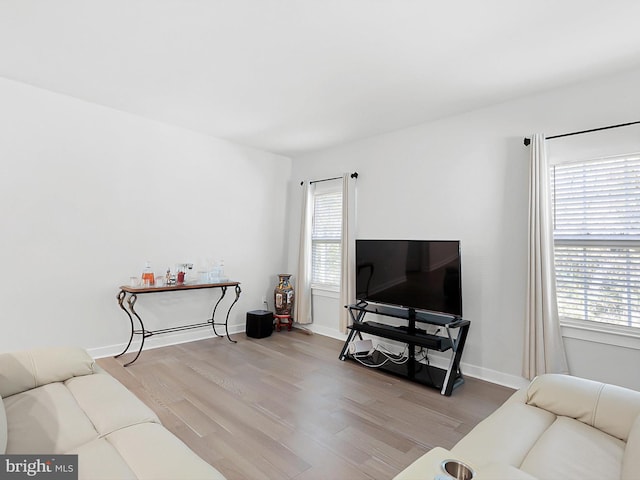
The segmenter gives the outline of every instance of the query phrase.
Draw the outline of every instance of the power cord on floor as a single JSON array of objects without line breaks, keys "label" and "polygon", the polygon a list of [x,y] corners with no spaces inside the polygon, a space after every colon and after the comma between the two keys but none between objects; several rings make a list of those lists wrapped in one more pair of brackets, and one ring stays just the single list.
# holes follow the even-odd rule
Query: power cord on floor
[{"label": "power cord on floor", "polygon": [[[370,351],[352,355],[351,357],[363,365],[372,368],[379,368],[390,362],[400,365],[406,363],[409,358],[407,352],[407,345],[401,354],[395,354],[391,352],[382,345],[378,345]],[[374,353],[378,352],[384,359],[378,363],[370,363],[364,360],[367,358],[371,359]]]},{"label": "power cord on floor", "polygon": [[407,362],[408,358],[408,347],[409,346],[405,345],[403,352],[399,354],[396,354],[390,351],[386,346],[382,344],[378,344],[374,350],[377,351],[386,357],[391,361],[398,364],[402,364]]}]

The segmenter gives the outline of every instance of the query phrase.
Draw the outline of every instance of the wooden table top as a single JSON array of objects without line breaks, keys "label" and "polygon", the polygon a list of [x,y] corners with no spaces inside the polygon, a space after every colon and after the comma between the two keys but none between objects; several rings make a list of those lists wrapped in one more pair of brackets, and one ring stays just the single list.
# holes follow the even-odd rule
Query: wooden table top
[{"label": "wooden table top", "polygon": [[211,283],[188,283],[165,286],[119,286],[120,290],[125,292],[134,294],[145,293],[163,292],[185,290],[210,288],[233,287],[240,285],[240,282],[230,281],[229,282]]}]

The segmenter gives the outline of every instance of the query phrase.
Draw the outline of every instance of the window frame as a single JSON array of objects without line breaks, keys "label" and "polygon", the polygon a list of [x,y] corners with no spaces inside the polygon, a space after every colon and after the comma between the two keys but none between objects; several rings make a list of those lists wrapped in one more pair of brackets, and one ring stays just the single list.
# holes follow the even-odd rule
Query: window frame
[{"label": "window frame", "polygon": [[[561,333],[566,337],[625,347],[640,350],[640,326],[620,325],[603,321],[582,319],[560,316]],[[606,237],[595,235],[590,238],[582,234],[561,234],[557,236],[554,234],[554,252],[557,245],[586,246],[610,246],[639,247],[640,241],[636,236],[625,237],[619,234]],[[549,163],[549,173],[550,183],[554,180],[554,170],[556,166],[627,157],[637,157],[640,153],[634,152],[629,154],[598,157],[592,159],[568,160],[564,161],[557,159]],[[552,205],[555,200],[553,197],[554,187],[551,183],[550,193]],[[555,233],[555,217],[553,228]]]},{"label": "window frame", "polygon": [[315,183],[312,197],[313,204],[312,233],[311,245],[312,251],[312,276],[311,285],[312,293],[319,294],[325,296],[333,297],[340,292],[340,277],[337,284],[315,282],[315,270],[313,266],[314,245],[317,243],[329,243],[338,245],[340,253],[339,257],[341,260],[342,246],[342,234],[339,240],[332,239],[320,240],[313,238],[314,227],[316,220],[316,210],[315,205],[317,196],[329,194],[334,194],[339,193],[341,201],[340,218],[342,223],[342,185],[340,181],[334,180]]}]

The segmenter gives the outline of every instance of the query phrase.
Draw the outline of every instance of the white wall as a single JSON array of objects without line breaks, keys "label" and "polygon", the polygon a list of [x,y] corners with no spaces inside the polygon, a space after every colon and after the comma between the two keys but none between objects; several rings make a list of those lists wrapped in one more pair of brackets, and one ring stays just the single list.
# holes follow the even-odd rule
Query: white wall
[{"label": "white wall", "polygon": [[[299,216],[299,182],[303,179],[315,179],[358,170],[357,189],[357,238],[461,239],[464,316],[473,322],[463,358],[466,373],[513,386],[521,384],[526,279],[528,150],[522,143],[523,137],[537,131],[551,135],[619,123],[640,120],[640,69],[623,74],[600,79],[372,138],[295,158],[290,188],[292,216]],[[620,366],[637,364],[640,352],[635,348],[610,347],[599,343],[571,338],[567,345],[571,369],[582,375],[640,389],[640,373]],[[324,332],[332,324],[334,334],[338,337],[337,304],[331,309],[323,297],[320,308],[316,309],[316,322]],[[291,227],[290,242],[297,238],[299,229]],[[293,251],[288,258],[293,266],[297,257]]]},{"label": "white wall", "polygon": [[[129,277],[139,275],[148,259],[157,273],[183,262],[203,263],[206,258],[224,259],[229,278],[242,282],[242,295],[231,316],[232,331],[244,329],[245,311],[262,307],[262,295],[271,296],[279,273],[285,266],[285,198],[292,160],[28,86],[0,78],[0,204],[2,272],[0,279],[0,351],[52,344],[75,344],[104,355],[117,351],[128,340],[129,320],[116,304],[118,286],[129,282]],[[149,328],[155,329],[181,323],[207,320],[213,305],[214,291],[139,295],[137,306]],[[172,337],[151,337],[161,343],[211,335],[208,330],[201,329]],[[234,295],[228,291],[223,305],[226,309]]]}]

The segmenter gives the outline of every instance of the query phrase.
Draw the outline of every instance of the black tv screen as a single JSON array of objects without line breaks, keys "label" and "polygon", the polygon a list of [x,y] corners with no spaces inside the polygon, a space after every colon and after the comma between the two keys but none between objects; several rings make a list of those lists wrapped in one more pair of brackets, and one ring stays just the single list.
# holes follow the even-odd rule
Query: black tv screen
[{"label": "black tv screen", "polygon": [[390,240],[376,240],[356,239],[356,297],[358,301],[387,304],[462,316],[461,267],[460,241]]}]

